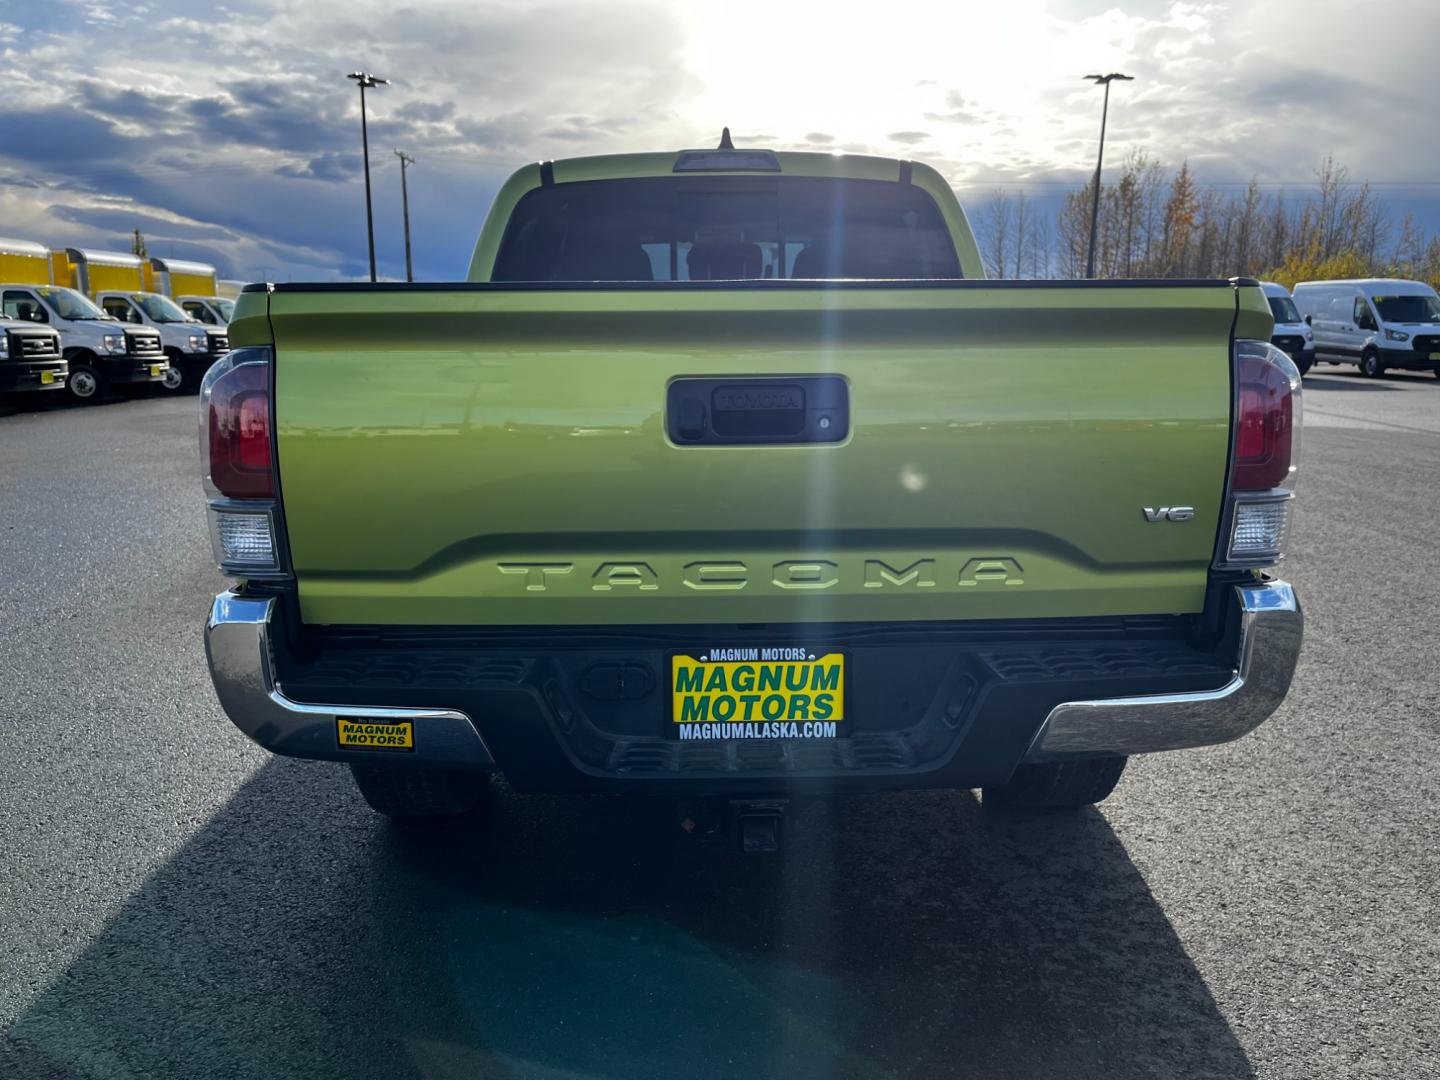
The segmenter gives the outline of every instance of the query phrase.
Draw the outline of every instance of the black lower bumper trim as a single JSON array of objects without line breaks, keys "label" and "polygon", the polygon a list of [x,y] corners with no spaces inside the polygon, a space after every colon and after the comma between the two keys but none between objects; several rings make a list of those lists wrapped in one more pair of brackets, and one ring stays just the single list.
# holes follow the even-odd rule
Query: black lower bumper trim
[{"label": "black lower bumper trim", "polygon": [[[64,389],[68,371],[68,364],[61,360],[36,362],[14,361],[0,363],[0,394],[38,392]],[[47,372],[51,378],[48,382],[43,378]]]},{"label": "black lower bumper trim", "polygon": [[1440,368],[1440,361],[1430,359],[1428,353],[1419,353],[1412,349],[1398,349],[1384,348],[1380,350],[1382,364],[1387,368],[1402,370],[1434,371]]},{"label": "black lower bumper trim", "polygon": [[187,374],[196,374],[203,375],[217,361],[225,354],[221,353],[185,353],[180,355],[180,365]]},{"label": "black lower bumper trim", "polygon": [[[101,360],[101,367],[107,380],[113,384],[144,383],[161,381],[164,377],[164,371],[169,365],[168,357],[162,356],[152,358],[116,357]],[[160,369],[158,373],[153,372],[156,367]]]},{"label": "black lower bumper trim", "polygon": [[[671,627],[616,632],[355,629],[300,633],[295,648],[276,648],[276,680],[286,696],[300,703],[453,710],[472,718],[487,748],[514,787],[524,790],[706,794],[860,791],[923,787],[976,787],[1003,782],[1021,761],[1053,707],[1075,700],[1213,689],[1226,683],[1234,666],[1223,642],[1205,650],[1186,643],[1191,619],[1055,620],[1023,624],[887,624],[869,627],[698,628],[688,639]],[[847,656],[846,738],[683,741],[670,737],[669,657],[681,647],[722,641],[726,644],[806,642]],[[648,671],[639,697],[596,696],[594,670]]]}]

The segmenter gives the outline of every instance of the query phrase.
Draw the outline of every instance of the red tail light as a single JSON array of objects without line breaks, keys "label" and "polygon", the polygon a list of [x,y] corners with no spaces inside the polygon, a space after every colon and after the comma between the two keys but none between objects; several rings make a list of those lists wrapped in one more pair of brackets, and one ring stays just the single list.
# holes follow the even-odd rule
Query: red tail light
[{"label": "red tail light", "polygon": [[261,360],[245,360],[243,353],[237,351],[226,358],[239,356],[241,362],[228,365],[212,381],[207,376],[208,446],[209,482],[218,493],[229,498],[273,498],[275,493],[274,473],[271,449],[271,418],[268,363]]},{"label": "red tail light", "polygon": [[281,514],[276,495],[277,486],[272,448],[273,421],[270,396],[272,352],[268,347],[236,348],[211,366],[201,383],[199,428],[210,533],[217,564],[223,573],[247,579],[282,580],[290,577]]},{"label": "red tail light", "polygon": [[1217,554],[1217,565],[1230,569],[1272,566],[1283,556],[1288,533],[1299,458],[1302,423],[1301,375],[1291,359],[1266,341],[1238,340],[1235,346],[1234,375],[1237,389],[1232,474],[1221,549]]},{"label": "red tail light", "polygon": [[1298,374],[1292,366],[1279,364],[1267,345],[1264,349],[1238,349],[1236,375],[1238,384],[1237,425],[1232,480],[1232,491],[1265,491],[1290,485],[1298,448]]}]

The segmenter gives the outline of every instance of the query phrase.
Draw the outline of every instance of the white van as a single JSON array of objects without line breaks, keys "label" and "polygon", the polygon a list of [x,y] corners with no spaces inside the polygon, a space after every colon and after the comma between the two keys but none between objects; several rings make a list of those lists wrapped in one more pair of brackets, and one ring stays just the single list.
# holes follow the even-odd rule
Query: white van
[{"label": "white van", "polygon": [[194,391],[211,365],[229,350],[228,331],[223,327],[207,327],[167,296],[156,292],[117,290],[103,290],[96,293],[96,300],[107,314],[124,323],[150,327],[159,333],[170,365],[163,386],[170,391]]},{"label": "white van", "polygon": [[31,322],[6,318],[0,308],[0,399],[29,392],[63,390],[67,381],[68,365],[64,358],[59,333],[49,327],[35,325]]},{"label": "white van", "polygon": [[1290,355],[1302,375],[1310,369],[1316,358],[1312,328],[1304,322],[1289,291],[1282,285],[1272,282],[1261,282],[1261,287],[1272,311],[1275,323],[1270,341],[1278,348]]},{"label": "white van", "polygon": [[233,316],[235,301],[228,298],[211,295],[179,295],[174,298],[186,312],[194,318],[210,326],[226,327]]},{"label": "white van", "polygon": [[102,399],[112,387],[163,381],[170,368],[158,333],[145,327],[127,327],[111,317],[82,294],[70,288],[21,282],[0,284],[0,311],[7,320],[47,325],[58,332],[69,373],[66,384],[72,396],[83,402]]},{"label": "white van", "polygon": [[1381,377],[1387,369],[1427,370],[1440,376],[1440,297],[1433,288],[1422,282],[1397,279],[1357,279],[1298,283],[1294,291],[1294,302],[1313,330],[1316,359],[1336,363],[1355,363],[1366,377]]}]

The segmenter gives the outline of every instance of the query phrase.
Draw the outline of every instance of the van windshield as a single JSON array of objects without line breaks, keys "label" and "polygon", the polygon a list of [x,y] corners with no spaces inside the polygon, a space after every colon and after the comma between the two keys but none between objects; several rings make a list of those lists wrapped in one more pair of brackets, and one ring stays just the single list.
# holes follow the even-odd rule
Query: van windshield
[{"label": "van windshield", "polygon": [[36,291],[61,319],[72,320],[107,320],[111,318],[87,297],[80,293],[65,287],[36,288]]},{"label": "van windshield", "polygon": [[1374,296],[1373,300],[1383,321],[1397,323],[1429,323],[1440,322],[1440,301],[1433,296],[1423,295],[1405,295],[1401,296]]},{"label": "van windshield", "polygon": [[555,184],[530,191],[516,205],[501,243],[492,276],[495,281],[661,281],[870,278],[889,279],[954,279],[962,276],[953,242],[936,203],[922,188],[897,182],[801,177],[739,177],[731,175],[640,178]]},{"label": "van windshield", "polygon": [[1275,322],[1281,324],[1289,324],[1298,323],[1302,320],[1294,302],[1290,297],[1283,297],[1271,296],[1267,298]]},{"label": "van windshield", "polygon": [[145,313],[155,323],[180,323],[196,321],[169,298],[159,294],[149,293],[134,293],[131,298]]}]

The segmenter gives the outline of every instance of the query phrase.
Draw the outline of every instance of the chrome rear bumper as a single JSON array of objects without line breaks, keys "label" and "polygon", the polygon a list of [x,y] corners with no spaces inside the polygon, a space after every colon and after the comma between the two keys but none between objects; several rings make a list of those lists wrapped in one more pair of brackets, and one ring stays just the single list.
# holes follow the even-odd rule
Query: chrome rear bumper
[{"label": "chrome rear bumper", "polygon": [[[277,686],[270,634],[279,601],[270,597],[245,597],[227,591],[216,596],[205,630],[206,651],[218,699],[233,723],[254,741],[275,753],[314,759],[353,761],[379,757],[402,758],[409,763],[491,771],[495,763],[474,722],[464,713],[454,710],[311,704],[290,700]],[[424,737],[410,753],[383,753],[367,750],[341,750],[337,740],[337,724],[340,718],[386,723],[411,721],[424,728]]]},{"label": "chrome rear bumper", "polygon": [[1027,762],[1053,761],[1082,756],[1125,755],[1195,747],[1231,741],[1251,731],[1272,714],[1287,694],[1299,655],[1303,633],[1303,613],[1292,586],[1282,580],[1237,587],[1234,616],[1238,621],[1238,652],[1234,674],[1225,685],[1212,691],[1067,702],[1053,708],[1026,755]]},{"label": "chrome rear bumper", "polygon": [[[277,683],[274,648],[283,638],[280,599],[225,592],[216,597],[205,630],[206,648],[218,699],[233,722],[249,737],[272,752],[307,758],[342,761],[386,759],[461,769],[494,770],[497,764],[472,716],[459,709],[305,703],[289,698]],[[1302,610],[1290,584],[1277,581],[1237,586],[1230,610],[1230,640],[1236,657],[1231,678],[1215,690],[1069,701],[1052,707],[1023,757],[1029,763],[1108,755],[1126,755],[1201,746],[1233,740],[1253,730],[1277,708],[1288,690],[1299,654],[1303,628]],[[340,719],[415,723],[415,749],[398,754],[339,747],[336,728]],[[976,762],[962,752],[956,759],[955,786],[976,786],[963,766]],[[1003,727],[1032,721],[1022,716],[1000,716],[995,721]],[[538,740],[549,731],[538,713],[533,730]],[[926,778],[917,776],[907,780],[898,777],[891,786],[915,786]]]}]

